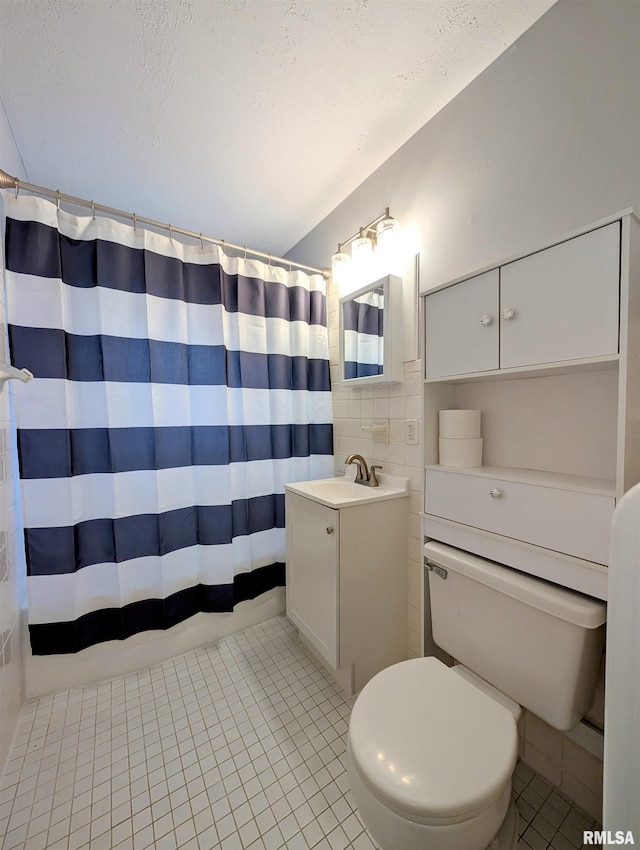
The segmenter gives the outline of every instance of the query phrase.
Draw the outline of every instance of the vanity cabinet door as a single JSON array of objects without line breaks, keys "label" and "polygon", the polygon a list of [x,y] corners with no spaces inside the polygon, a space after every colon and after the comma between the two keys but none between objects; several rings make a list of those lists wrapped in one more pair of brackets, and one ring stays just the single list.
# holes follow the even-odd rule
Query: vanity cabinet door
[{"label": "vanity cabinet door", "polygon": [[287,574],[286,579],[287,615],[313,645],[320,655],[334,668],[339,667],[339,636],[338,632],[339,598],[339,511],[293,494],[287,494]]},{"label": "vanity cabinet door", "polygon": [[498,341],[499,271],[495,269],[426,296],[426,338],[425,342],[426,378],[432,378],[494,370],[498,369],[499,345]]},{"label": "vanity cabinet door", "polygon": [[619,291],[620,223],[616,222],[501,267],[500,367],[507,368],[599,357],[618,353],[618,311]]}]

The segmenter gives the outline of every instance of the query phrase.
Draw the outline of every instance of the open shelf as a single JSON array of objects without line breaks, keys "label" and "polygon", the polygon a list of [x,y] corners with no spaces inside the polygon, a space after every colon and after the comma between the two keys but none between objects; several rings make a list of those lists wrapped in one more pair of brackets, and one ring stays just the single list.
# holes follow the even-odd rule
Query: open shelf
[{"label": "open shelf", "polygon": [[618,368],[620,357],[617,353],[596,358],[588,359],[519,367],[441,376],[425,379],[425,384],[448,383],[463,383],[539,377],[614,369]]}]

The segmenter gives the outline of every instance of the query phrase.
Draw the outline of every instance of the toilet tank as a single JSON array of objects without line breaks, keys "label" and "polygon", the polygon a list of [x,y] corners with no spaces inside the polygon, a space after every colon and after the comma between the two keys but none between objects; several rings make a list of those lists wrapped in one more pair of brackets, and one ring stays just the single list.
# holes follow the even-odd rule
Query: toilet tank
[{"label": "toilet tank", "polygon": [[429,572],[433,641],[458,661],[556,729],[567,730],[577,724],[591,706],[604,643],[605,603],[448,546],[430,542],[424,546],[425,562],[440,568]]}]

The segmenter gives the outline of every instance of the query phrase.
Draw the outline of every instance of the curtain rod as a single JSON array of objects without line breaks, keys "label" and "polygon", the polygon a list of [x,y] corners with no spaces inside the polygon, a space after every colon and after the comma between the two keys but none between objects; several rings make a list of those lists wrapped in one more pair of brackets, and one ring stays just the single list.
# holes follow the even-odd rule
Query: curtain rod
[{"label": "curtain rod", "polygon": [[286,258],[273,255],[220,239],[209,237],[197,232],[178,227],[97,203],[23,181],[0,169],[0,189],[15,189],[16,193],[21,189],[57,199],[58,205],[63,201],[90,208],[95,213],[96,211],[132,220],[135,228],[137,223],[150,225],[168,231],[170,236],[174,233],[200,240],[201,244],[206,242],[242,252],[277,263],[319,274],[328,279],[330,275],[330,271],[309,266]]}]

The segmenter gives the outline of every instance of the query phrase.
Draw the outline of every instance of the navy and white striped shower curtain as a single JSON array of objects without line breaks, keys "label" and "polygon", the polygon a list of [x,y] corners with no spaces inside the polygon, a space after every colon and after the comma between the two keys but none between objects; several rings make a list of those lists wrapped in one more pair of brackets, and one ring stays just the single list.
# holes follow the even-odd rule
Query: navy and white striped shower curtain
[{"label": "navy and white striped shower curtain", "polygon": [[169,238],[103,218],[75,218],[42,199],[5,193],[7,305],[12,363],[31,370],[37,379],[17,389],[16,411],[28,574],[30,631],[33,654],[67,653],[150,629],[166,629],[198,612],[229,612],[238,603],[284,583],[284,483],[331,475],[333,463],[325,284],[322,278],[227,256],[215,246],[187,246]]}]

